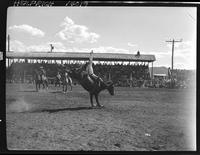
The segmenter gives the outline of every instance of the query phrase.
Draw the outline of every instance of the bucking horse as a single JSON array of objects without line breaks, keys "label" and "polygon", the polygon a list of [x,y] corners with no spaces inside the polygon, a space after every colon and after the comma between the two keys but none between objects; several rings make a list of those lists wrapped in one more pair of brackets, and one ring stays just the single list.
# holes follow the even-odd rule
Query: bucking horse
[{"label": "bucking horse", "polygon": [[102,81],[101,80],[99,84],[87,74],[82,71],[78,69],[73,69],[68,71],[69,76],[77,80],[82,87],[89,92],[91,105],[93,109],[95,107],[93,103],[93,96],[95,96],[96,102],[98,107],[102,107],[104,106],[100,104],[98,98],[100,92],[106,89],[107,89],[110,94],[110,95],[114,95],[114,86],[112,81],[108,81],[106,82]]}]

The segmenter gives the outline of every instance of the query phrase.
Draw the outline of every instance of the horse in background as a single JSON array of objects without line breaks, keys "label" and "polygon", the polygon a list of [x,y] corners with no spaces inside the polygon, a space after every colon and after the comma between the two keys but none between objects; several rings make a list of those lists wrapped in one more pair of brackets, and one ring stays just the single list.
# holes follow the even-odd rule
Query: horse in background
[{"label": "horse in background", "polygon": [[91,107],[93,108],[95,107],[93,103],[93,96],[95,96],[96,102],[98,107],[102,107],[104,106],[100,104],[98,98],[100,92],[106,89],[111,94],[109,95],[114,95],[114,86],[112,81],[104,82],[102,81],[99,83],[96,81],[83,71],[79,69],[71,69],[73,70],[69,70],[68,73],[70,76],[71,77],[77,80],[82,87],[87,91],[89,92],[90,97]]},{"label": "horse in background", "polygon": [[175,88],[177,83],[177,79],[175,78],[168,78],[170,79],[166,79],[165,82],[165,86],[168,88]]},{"label": "horse in background", "polygon": [[48,81],[47,77],[43,74],[42,74],[36,69],[35,69],[34,73],[34,77],[33,75],[35,83],[36,87],[36,89],[37,93],[40,88],[41,83],[43,85],[43,89],[45,89],[45,86],[47,90],[48,88]]},{"label": "horse in background", "polygon": [[71,89],[70,89],[72,92],[72,85],[73,81],[72,83],[72,78],[69,76],[67,72],[64,72],[63,76],[62,74],[62,82],[63,88],[63,92],[66,93],[67,91],[68,86],[70,86]]},{"label": "horse in background", "polygon": [[59,86],[59,88],[62,83],[62,81],[61,77],[62,79],[60,72],[57,72],[57,74],[55,78],[54,85],[55,83],[55,88],[58,84]]}]

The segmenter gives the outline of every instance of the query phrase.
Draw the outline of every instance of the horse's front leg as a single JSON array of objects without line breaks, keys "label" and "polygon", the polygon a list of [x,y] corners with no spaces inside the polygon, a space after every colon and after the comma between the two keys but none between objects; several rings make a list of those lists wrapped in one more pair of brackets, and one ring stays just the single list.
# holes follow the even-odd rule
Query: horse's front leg
[{"label": "horse's front leg", "polygon": [[55,79],[54,84],[56,88],[57,85],[57,81]]},{"label": "horse's front leg", "polygon": [[43,88],[44,90],[45,88],[45,82],[44,81],[42,82]]},{"label": "horse's front leg", "polygon": [[62,87],[63,93],[64,91],[64,84],[63,82]]},{"label": "horse's front leg", "polygon": [[95,97],[98,107],[102,107],[104,106],[100,104],[98,98],[98,94],[95,94]]},{"label": "horse's front leg", "polygon": [[37,93],[38,91],[38,84],[39,83],[35,82],[36,88]]},{"label": "horse's front leg", "polygon": [[65,92],[67,92],[67,84],[65,84]]},{"label": "horse's front leg", "polygon": [[72,92],[72,84],[70,84],[71,90]]},{"label": "horse's front leg", "polygon": [[59,79],[58,84],[60,88],[61,83]]},{"label": "horse's front leg", "polygon": [[94,107],[93,102],[93,95],[94,94],[90,93],[90,97],[91,107],[93,108]]},{"label": "horse's front leg", "polygon": [[48,89],[48,79],[46,82],[46,89]]}]

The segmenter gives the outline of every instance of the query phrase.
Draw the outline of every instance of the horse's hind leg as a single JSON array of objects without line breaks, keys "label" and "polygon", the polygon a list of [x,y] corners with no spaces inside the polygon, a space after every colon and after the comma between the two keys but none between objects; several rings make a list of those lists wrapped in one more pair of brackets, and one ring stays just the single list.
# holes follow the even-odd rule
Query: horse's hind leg
[{"label": "horse's hind leg", "polygon": [[57,87],[57,78],[54,82],[55,87]]},{"label": "horse's hind leg", "polygon": [[42,86],[43,84],[43,89],[45,89],[45,83],[43,81]]},{"label": "horse's hind leg", "polygon": [[64,84],[62,84],[62,89],[64,93]]},{"label": "horse's hind leg", "polygon": [[71,90],[72,92],[72,84],[70,84]]},{"label": "horse's hind leg", "polygon": [[67,83],[65,86],[65,92],[67,92]]},{"label": "horse's hind leg", "polygon": [[38,93],[38,84],[36,82],[36,90]]},{"label": "horse's hind leg", "polygon": [[48,81],[46,81],[46,87],[48,90]]},{"label": "horse's hind leg", "polygon": [[93,102],[93,95],[94,94],[90,93],[90,97],[91,107],[93,108],[94,107]]},{"label": "horse's hind leg", "polygon": [[95,94],[95,97],[97,104],[98,107],[102,107],[104,106],[100,104],[98,98],[98,94]]}]

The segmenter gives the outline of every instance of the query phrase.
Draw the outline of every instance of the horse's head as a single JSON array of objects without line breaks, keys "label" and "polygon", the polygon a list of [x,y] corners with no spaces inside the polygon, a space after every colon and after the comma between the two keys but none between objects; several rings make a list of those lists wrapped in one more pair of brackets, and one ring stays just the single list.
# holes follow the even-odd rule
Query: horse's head
[{"label": "horse's head", "polygon": [[114,95],[114,86],[113,82],[107,82],[107,89],[110,94],[110,95]]}]

